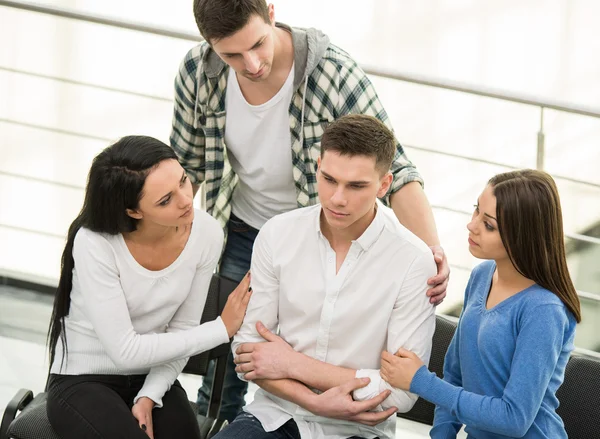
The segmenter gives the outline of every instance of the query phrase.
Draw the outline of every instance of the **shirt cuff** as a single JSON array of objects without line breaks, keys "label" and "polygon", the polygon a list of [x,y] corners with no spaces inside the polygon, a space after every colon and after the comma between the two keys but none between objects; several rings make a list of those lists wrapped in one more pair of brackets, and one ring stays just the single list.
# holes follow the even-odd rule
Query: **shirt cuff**
[{"label": "shirt cuff", "polygon": [[162,392],[162,396],[158,396],[160,392],[155,389],[148,389],[142,388],[133,401],[134,405],[141,397],[146,397],[152,400],[155,404],[154,408],[162,408],[163,406],[162,398],[165,392]]}]

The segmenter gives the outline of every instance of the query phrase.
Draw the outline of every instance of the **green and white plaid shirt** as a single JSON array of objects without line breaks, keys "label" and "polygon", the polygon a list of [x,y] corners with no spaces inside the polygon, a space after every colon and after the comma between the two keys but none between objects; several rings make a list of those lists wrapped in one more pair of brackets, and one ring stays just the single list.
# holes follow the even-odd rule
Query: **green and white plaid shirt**
[{"label": "green and white plaid shirt", "polygon": [[[316,172],[322,134],[328,124],[343,115],[355,113],[371,115],[378,118],[391,128],[388,117],[370,81],[364,72],[347,53],[329,42],[328,38],[313,29],[306,30],[278,24],[292,33],[295,52],[296,76],[294,93],[289,106],[289,117],[294,181],[296,186],[298,207],[304,207],[318,203]],[[225,227],[228,221],[231,209],[231,198],[238,179],[228,161],[225,141],[226,117],[225,98],[229,68],[205,41],[189,51],[182,63],[175,81],[175,101],[171,145],[193,184],[206,183],[206,209]],[[390,191],[383,201],[389,205],[389,195],[411,181],[423,182],[420,175],[405,155],[402,146],[397,141],[397,151],[392,165],[393,183]],[[323,50],[319,55],[319,43]]]}]

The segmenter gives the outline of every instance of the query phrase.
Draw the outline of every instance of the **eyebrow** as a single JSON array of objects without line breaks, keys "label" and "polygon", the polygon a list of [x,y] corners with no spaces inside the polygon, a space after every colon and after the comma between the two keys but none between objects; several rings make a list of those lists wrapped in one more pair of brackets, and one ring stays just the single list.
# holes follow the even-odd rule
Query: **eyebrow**
[{"label": "eyebrow", "polygon": [[[484,216],[486,216],[496,221],[498,220],[494,217],[486,213],[484,213]],[[479,209],[479,199],[477,199],[477,206]]]},{"label": "eyebrow", "polygon": [[[155,204],[159,204],[163,201],[168,197],[172,195],[172,191],[170,191],[158,200]],[[179,183],[181,184],[185,180],[186,176],[185,170],[184,172],[183,170],[182,176]]]},{"label": "eyebrow", "polygon": [[[252,50],[256,48],[266,39],[267,35],[263,35],[250,49],[247,50]],[[240,53],[235,53],[223,52],[222,54],[226,56],[230,56],[237,55]]]},{"label": "eyebrow", "polygon": [[[351,181],[347,184],[363,185],[367,185],[370,184],[370,181],[363,181],[360,180],[356,181]],[[321,170],[321,173],[326,177],[332,180],[336,181],[336,179],[332,176]]]}]

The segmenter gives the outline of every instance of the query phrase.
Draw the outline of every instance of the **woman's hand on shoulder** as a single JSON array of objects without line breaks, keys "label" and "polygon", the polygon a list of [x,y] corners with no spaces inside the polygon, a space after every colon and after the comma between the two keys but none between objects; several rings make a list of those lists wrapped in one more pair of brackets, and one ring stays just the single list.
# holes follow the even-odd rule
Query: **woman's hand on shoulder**
[{"label": "woman's hand on shoulder", "polygon": [[251,277],[249,271],[236,288],[229,296],[226,304],[221,315],[221,318],[228,332],[229,338],[233,337],[241,327],[252,292],[252,288],[250,286]]}]

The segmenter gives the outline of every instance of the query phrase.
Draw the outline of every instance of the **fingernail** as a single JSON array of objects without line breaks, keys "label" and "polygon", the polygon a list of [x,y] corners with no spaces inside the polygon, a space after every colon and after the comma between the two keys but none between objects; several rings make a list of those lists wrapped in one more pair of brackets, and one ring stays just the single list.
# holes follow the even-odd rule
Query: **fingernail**
[{"label": "fingernail", "polygon": [[249,287],[248,291],[251,292],[252,292],[252,287]]},{"label": "fingernail", "polygon": [[141,427],[142,430],[145,431],[147,430],[147,428],[145,424],[142,424]]}]

